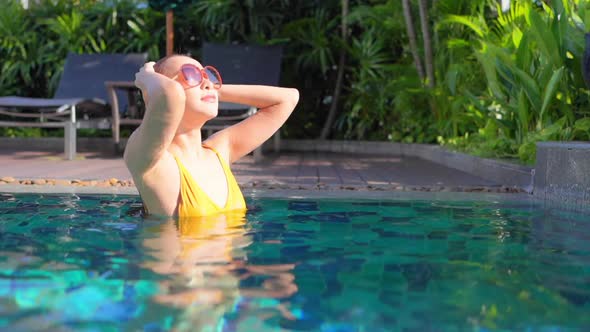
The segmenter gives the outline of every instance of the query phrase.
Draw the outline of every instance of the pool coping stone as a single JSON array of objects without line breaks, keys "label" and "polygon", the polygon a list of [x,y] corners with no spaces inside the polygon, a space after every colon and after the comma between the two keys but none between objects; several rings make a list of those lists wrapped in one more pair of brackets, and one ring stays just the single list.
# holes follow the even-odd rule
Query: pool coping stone
[{"label": "pool coping stone", "polygon": [[[464,172],[501,185],[520,188],[529,193],[533,193],[533,186],[534,168],[505,161],[479,157],[451,150],[435,144],[401,143],[381,141],[317,140],[313,139],[281,139],[281,151],[304,152],[321,152],[344,153],[415,157]],[[48,137],[43,139],[19,138],[0,138],[0,148],[13,148],[33,145],[37,148],[60,150],[63,146],[63,138]],[[91,138],[79,137],[77,143],[79,151],[108,150],[113,148],[109,143],[111,138]],[[267,141],[263,148],[267,151],[272,149],[272,142]],[[121,139],[121,149],[125,144],[127,139]]]},{"label": "pool coping stone", "polygon": [[[292,189],[245,189],[242,191],[245,197],[260,198],[272,198],[307,199],[341,199],[380,200],[431,199],[455,201],[457,200],[464,201],[498,200],[501,201],[523,201],[532,202],[534,201],[531,195],[523,193],[501,193],[479,192],[434,192],[412,191],[366,191],[342,190],[314,190],[304,189],[300,190]],[[115,195],[124,195],[139,196],[138,192],[135,187],[91,187],[69,186],[25,185],[5,184],[0,187],[0,194],[60,194]]]},{"label": "pool coping stone", "polygon": [[356,141],[334,140],[301,140],[287,139],[282,141],[281,148],[288,151],[340,152],[344,153],[377,154],[416,157],[468,173],[475,176],[507,186],[513,186],[521,188],[529,193],[533,193],[533,183],[535,171],[533,167],[488,158],[484,158],[450,150],[442,146],[432,144],[402,143],[378,141]]}]

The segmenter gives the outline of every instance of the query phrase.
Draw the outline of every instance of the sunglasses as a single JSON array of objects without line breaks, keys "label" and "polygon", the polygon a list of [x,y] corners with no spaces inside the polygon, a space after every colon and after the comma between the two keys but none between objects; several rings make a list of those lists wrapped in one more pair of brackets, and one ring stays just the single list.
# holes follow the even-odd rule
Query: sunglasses
[{"label": "sunglasses", "polygon": [[211,66],[206,66],[201,69],[196,66],[192,64],[185,64],[181,66],[180,72],[181,76],[188,88],[196,87],[202,83],[204,79],[208,79],[213,85],[215,89],[220,89],[222,85],[222,80],[218,70]]}]

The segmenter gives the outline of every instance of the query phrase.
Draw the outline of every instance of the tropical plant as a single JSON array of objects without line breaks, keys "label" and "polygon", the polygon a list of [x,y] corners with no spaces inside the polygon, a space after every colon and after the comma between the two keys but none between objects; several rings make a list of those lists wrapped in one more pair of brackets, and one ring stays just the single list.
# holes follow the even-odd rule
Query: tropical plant
[{"label": "tropical plant", "polygon": [[[518,158],[527,162],[533,161],[536,141],[557,139],[590,139],[590,94],[583,84],[580,65],[585,33],[590,30],[590,2],[584,0],[512,1],[510,10],[503,12],[495,0],[249,0],[188,0],[182,11],[175,12],[175,51],[198,57],[203,41],[242,42],[284,45],[281,85],[298,87],[302,96],[298,108],[283,129],[284,136],[385,140],[427,143],[437,142],[484,156]],[[0,84],[1,94],[43,97],[53,96],[67,52],[148,52],[150,59],[158,59],[164,52],[165,14],[145,6],[146,0],[41,0],[26,11],[17,0],[0,1],[0,53],[2,73]],[[26,135],[13,129],[9,135]]]},{"label": "tropical plant", "polygon": [[300,101],[299,111],[295,112],[287,125],[287,134],[302,137],[317,137],[325,121],[329,106],[333,101],[333,92],[338,73],[334,70],[338,50],[345,47],[335,35],[337,35],[339,18],[337,14],[338,7],[330,7],[324,2],[318,6],[311,6],[311,1],[305,6],[293,8],[294,12],[299,12],[300,16],[285,22],[278,37],[288,41],[284,46],[284,70],[282,74],[284,83],[299,88],[303,97]]},{"label": "tropical plant", "polygon": [[21,86],[34,83],[30,74],[38,69],[35,63],[25,62],[22,60],[29,58],[29,54],[37,49],[40,45],[39,40],[30,29],[30,21],[26,14],[25,10],[15,0],[4,4],[0,11],[0,53],[2,73],[0,76],[0,90],[4,94],[13,94],[19,92]]},{"label": "tropical plant", "polygon": [[42,1],[28,9],[24,9],[18,0],[4,1],[0,7],[0,53],[3,60],[2,67],[3,74],[0,80],[0,87],[3,95],[15,95],[39,97],[51,97],[56,88],[67,53],[134,52],[147,52],[152,59],[159,57],[158,37],[162,36],[161,15],[148,9],[138,9],[135,1],[119,1],[114,4],[107,4],[99,1],[83,0],[76,3],[64,0]]},{"label": "tropical plant", "polygon": [[[328,115],[325,121],[319,139],[326,139],[330,134],[335,117],[341,93],[346,63],[346,49],[340,46],[338,66],[334,88],[334,90]],[[341,0],[341,18],[340,31],[341,29],[340,42],[346,45],[349,34],[348,27],[349,0]]]},{"label": "tropical plant", "polygon": [[538,140],[574,137],[570,135],[556,135],[557,132],[569,128],[566,132],[571,132],[571,128],[580,115],[576,114],[580,107],[579,102],[585,99],[580,66],[582,50],[583,31],[578,28],[579,22],[576,18],[575,12],[578,7],[576,1],[552,0],[552,8],[544,4],[538,6],[529,1],[513,1],[509,11],[505,12],[498,11],[497,18],[488,22],[482,16],[458,16],[448,15],[442,23],[447,24],[460,24],[472,30],[476,37],[462,42],[478,41],[474,47],[474,53],[484,72],[489,93],[480,94],[479,98],[483,98],[489,117],[497,122],[498,136],[513,139],[521,160],[531,163],[534,159],[534,145]]}]

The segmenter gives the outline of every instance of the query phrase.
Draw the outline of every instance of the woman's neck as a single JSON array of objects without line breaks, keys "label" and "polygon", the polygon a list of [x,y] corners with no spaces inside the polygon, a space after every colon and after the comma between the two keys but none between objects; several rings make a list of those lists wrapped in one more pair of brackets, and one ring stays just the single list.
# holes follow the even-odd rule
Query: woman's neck
[{"label": "woman's neck", "polygon": [[177,132],[170,145],[168,149],[171,154],[178,156],[182,156],[189,155],[193,157],[200,157],[203,152],[201,130],[200,128],[189,129],[191,130],[180,129]]}]

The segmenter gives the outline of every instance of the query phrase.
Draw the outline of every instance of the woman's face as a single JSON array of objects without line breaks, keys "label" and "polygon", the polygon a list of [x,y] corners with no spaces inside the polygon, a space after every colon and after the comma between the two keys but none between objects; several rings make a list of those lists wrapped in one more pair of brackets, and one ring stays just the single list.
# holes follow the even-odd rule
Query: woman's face
[{"label": "woman's face", "polygon": [[212,82],[204,76],[201,83],[195,86],[190,86],[184,78],[181,67],[187,64],[196,66],[200,71],[204,68],[198,61],[186,56],[174,56],[165,61],[165,74],[180,83],[183,87],[186,95],[185,116],[197,116],[206,121],[217,116],[218,112],[218,91]]}]

